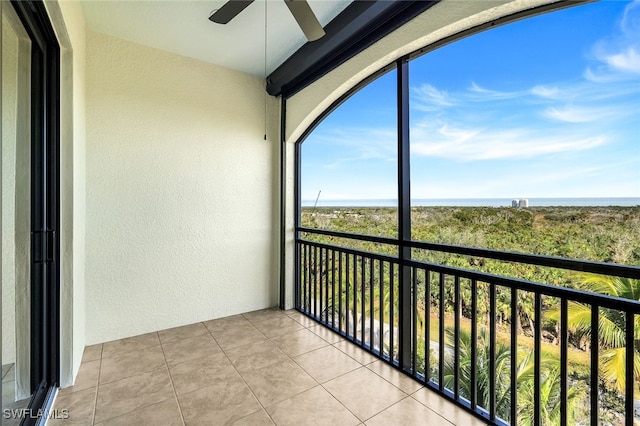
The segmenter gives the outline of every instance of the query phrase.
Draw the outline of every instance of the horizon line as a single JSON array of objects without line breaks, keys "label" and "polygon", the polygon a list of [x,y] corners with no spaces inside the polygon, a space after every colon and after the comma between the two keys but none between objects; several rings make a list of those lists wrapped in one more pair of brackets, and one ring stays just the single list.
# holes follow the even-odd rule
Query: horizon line
[{"label": "horizon line", "polygon": [[[434,198],[410,198],[413,200],[498,200],[535,199],[594,199],[640,199],[640,195],[638,196],[590,196],[586,197],[566,196],[540,197],[458,197],[440,198],[442,197]],[[323,200],[325,201],[397,201],[397,198],[327,198]],[[301,199],[303,201],[316,201],[315,197],[314,198]]]}]

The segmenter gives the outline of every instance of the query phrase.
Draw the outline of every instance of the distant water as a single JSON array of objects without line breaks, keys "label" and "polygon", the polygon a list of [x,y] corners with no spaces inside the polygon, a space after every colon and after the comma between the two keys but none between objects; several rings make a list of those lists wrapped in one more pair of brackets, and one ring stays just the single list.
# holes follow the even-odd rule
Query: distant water
[{"label": "distant water", "polygon": [[[624,198],[528,198],[529,203],[529,207],[570,206],[640,206],[640,197],[626,197]],[[416,199],[412,200],[412,206],[472,206],[495,207],[510,207],[513,199],[509,198],[469,198],[467,199]],[[392,199],[379,199],[325,200],[319,199],[317,205],[319,207],[397,207],[397,201]],[[302,200],[302,207],[313,207],[315,200]]]}]

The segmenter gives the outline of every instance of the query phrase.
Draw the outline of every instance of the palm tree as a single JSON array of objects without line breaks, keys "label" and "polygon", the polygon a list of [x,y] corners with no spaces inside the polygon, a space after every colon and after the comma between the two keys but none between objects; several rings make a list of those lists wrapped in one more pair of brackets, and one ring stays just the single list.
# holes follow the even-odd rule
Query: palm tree
[{"label": "palm tree", "polygon": [[[539,412],[541,425],[559,425],[561,421],[561,378],[559,366],[551,361],[543,359],[541,367],[540,388],[540,402],[541,408]],[[520,352],[519,356],[523,358],[518,365],[517,381],[518,385],[518,405],[517,410],[518,424],[529,425],[534,424],[534,394],[535,390],[534,381],[534,359],[532,351]],[[569,386],[567,397],[567,424],[577,424],[578,402],[582,401],[585,394],[583,384],[575,383]]]},{"label": "palm tree", "polygon": [[[618,310],[604,308],[600,308],[599,315],[598,336],[601,349],[600,356],[601,363],[600,370],[600,375],[608,387],[623,393],[625,387],[625,363],[626,359],[625,342],[626,317],[624,313]],[[588,274],[578,274],[577,289],[618,297],[636,300],[640,300],[640,280],[627,278]],[[589,337],[591,333],[591,306],[575,302],[569,302],[568,307],[569,330],[573,333],[581,333]],[[640,376],[640,352],[638,351],[640,342],[640,316],[634,315],[634,375],[637,381]],[[557,319],[559,312],[553,312],[551,317]]]},{"label": "palm tree", "polygon": [[[471,351],[472,345],[471,336],[468,330],[460,329],[458,338],[459,352],[459,373],[460,394],[467,399],[471,397],[471,370],[472,364],[476,364],[476,385],[477,405],[489,409],[490,393],[490,375],[495,377],[495,390],[496,412],[498,416],[507,420],[510,412],[510,346],[503,343],[497,343],[495,354],[495,368],[492,372],[489,367],[489,337],[487,333],[487,329],[483,327],[479,330],[476,349],[476,359],[471,359]],[[444,375],[444,386],[449,389],[454,390],[454,378],[455,366],[453,356],[446,356],[443,361]],[[445,353],[452,351],[455,331],[450,326],[445,329],[447,341]]]},{"label": "palm tree", "polygon": [[[489,337],[486,329],[482,328],[478,334],[476,349],[476,359],[471,359],[471,338],[468,330],[461,329],[459,335],[459,367],[458,371],[461,397],[470,398],[471,392],[471,366],[473,362],[476,366],[476,385],[477,405],[488,409],[490,400],[490,376],[495,378],[495,393],[496,415],[505,420],[510,420],[511,390],[510,360],[512,355],[510,345],[496,341],[494,370],[489,369]],[[531,351],[519,351],[516,375],[518,424],[528,425],[533,423],[534,408],[533,404],[535,388],[534,383],[534,359]],[[541,367],[540,396],[541,407],[540,412],[541,423],[551,425],[560,424],[560,372],[558,367],[549,360],[543,360]],[[575,424],[578,403],[584,394],[584,388],[576,384],[569,389],[567,397],[567,416],[568,424]],[[444,359],[444,386],[453,390],[455,365],[451,356]],[[446,328],[449,349],[453,341],[454,333],[453,328]]]}]

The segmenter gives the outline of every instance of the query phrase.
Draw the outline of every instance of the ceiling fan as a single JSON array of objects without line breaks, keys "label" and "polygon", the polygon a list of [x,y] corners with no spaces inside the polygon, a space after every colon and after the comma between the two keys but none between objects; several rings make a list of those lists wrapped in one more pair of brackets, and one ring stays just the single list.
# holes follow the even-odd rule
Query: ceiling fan
[{"label": "ceiling fan", "polygon": [[[313,41],[317,40],[325,35],[324,30],[306,0],[284,0],[291,13],[304,33],[308,41]],[[209,20],[216,23],[222,24],[226,24],[256,0],[230,0],[219,9],[215,11],[210,15]]]}]

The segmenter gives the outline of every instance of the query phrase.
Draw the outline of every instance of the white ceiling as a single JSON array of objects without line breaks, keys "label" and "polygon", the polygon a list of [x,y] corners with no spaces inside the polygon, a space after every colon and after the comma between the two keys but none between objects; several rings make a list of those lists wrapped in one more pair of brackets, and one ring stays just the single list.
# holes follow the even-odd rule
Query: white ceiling
[{"label": "white ceiling", "polygon": [[[269,74],[306,42],[304,35],[282,0],[257,0],[224,26],[207,20],[211,12],[225,4],[227,0],[176,0],[168,1],[110,0],[88,0],[81,3],[88,29],[144,45],[197,59],[263,77]],[[324,27],[353,0],[309,0],[310,6]],[[265,7],[266,11],[267,60],[265,74]]]}]

